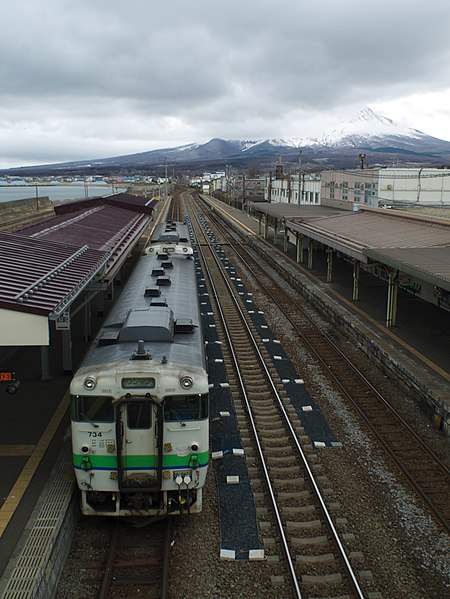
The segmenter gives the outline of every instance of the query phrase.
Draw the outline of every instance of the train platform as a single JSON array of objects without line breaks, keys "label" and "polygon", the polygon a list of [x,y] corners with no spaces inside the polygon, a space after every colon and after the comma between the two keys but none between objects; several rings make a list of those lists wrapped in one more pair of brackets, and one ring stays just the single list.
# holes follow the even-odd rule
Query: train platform
[{"label": "train platform", "polygon": [[[50,378],[42,380],[40,347],[0,347],[0,368],[14,370],[20,385],[14,396],[6,393],[6,383],[0,383],[0,472],[0,599],[15,599],[22,597],[51,597],[71,541],[70,522],[74,526],[78,514],[72,465],[72,455],[70,438],[69,397],[70,374],[64,374],[61,336],[53,335],[49,354]],[[82,337],[82,311],[74,319],[72,346],[74,365],[79,364],[91,341]],[[92,314],[92,331],[99,327],[103,317]],[[113,300],[105,300],[106,310]]]},{"label": "train platform", "polygon": [[[313,270],[308,270],[305,264],[295,264],[295,246],[289,243],[287,254],[291,260],[283,265],[291,271],[293,267],[302,286],[310,297],[318,299],[332,318],[342,321],[367,343],[386,366],[404,380],[414,380],[412,387],[419,387],[419,394],[424,396],[423,407],[434,421],[435,426],[450,434],[450,370],[449,352],[450,332],[450,312],[422,300],[416,296],[399,290],[397,319],[396,327],[386,328],[387,283],[367,273],[361,276],[358,302],[352,301],[353,281],[353,266],[342,257],[334,260],[332,284],[326,281],[327,268],[325,252],[314,252]],[[259,233],[259,221],[240,210],[209,196],[202,196],[209,204],[250,235],[262,237]],[[277,240],[277,248],[283,251],[283,236],[279,234]],[[269,230],[268,242],[274,244],[273,230]]]}]

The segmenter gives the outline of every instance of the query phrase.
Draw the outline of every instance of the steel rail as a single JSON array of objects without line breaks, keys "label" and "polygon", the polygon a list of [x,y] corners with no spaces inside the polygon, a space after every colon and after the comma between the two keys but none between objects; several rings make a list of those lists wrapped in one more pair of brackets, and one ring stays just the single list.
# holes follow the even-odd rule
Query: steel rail
[{"label": "steel rail", "polygon": [[[333,538],[339,550],[348,575],[359,598],[365,599],[334,524],[303,450],[299,442],[294,429],[277,390],[276,385],[272,378],[242,309],[225,272],[215,252],[211,252],[238,311],[248,335],[251,340],[270,385],[291,436],[293,442],[297,450],[324,515]],[[236,356],[217,292],[202,248],[199,246],[203,261],[218,308],[240,384],[258,451],[259,458],[263,469],[272,505],[274,510],[279,531],[286,557],[288,562],[292,580],[299,599],[302,597],[283,526],[275,495],[264,459],[264,454],[261,446],[244,383],[240,373]],[[210,240],[205,236],[208,246],[212,246]]]},{"label": "steel rail", "polygon": [[[450,523],[423,490],[411,474],[406,466],[375,427],[359,405],[353,398],[350,392],[340,378],[330,368],[318,351],[295,322],[284,309],[273,293],[265,287],[266,292],[280,309],[302,339],[324,368],[327,373],[356,409],[390,456],[400,469],[415,491],[429,508],[446,531],[450,535]],[[406,431],[442,472],[446,476],[450,478],[450,470],[445,466],[434,452],[429,448],[382,394],[372,384],[359,369],[334,342],[329,336],[324,333],[304,311],[299,303],[289,297],[288,300],[301,311],[303,317],[308,320],[309,324],[329,345],[344,360],[346,365],[353,371],[361,382],[370,390]],[[250,257],[252,261],[257,263],[240,239],[234,233],[223,226],[214,214],[213,218],[217,226],[227,235],[231,236],[245,255]],[[234,251],[238,254],[248,270],[258,281],[258,275],[245,258],[237,250],[233,245]]]}]

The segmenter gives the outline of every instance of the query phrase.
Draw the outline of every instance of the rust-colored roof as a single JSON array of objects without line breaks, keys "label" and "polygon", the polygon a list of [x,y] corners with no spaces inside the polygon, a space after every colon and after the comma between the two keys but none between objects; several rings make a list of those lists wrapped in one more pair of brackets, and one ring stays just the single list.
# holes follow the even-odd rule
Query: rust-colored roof
[{"label": "rust-colored roof", "polygon": [[86,245],[91,248],[108,252],[109,254],[104,280],[111,280],[125,259],[130,249],[148,223],[150,218],[149,213],[102,204],[94,203],[90,208],[61,214],[44,222],[21,229],[20,232],[36,239],[44,239],[81,246]]},{"label": "rust-colored roof", "polygon": [[108,254],[83,245],[78,247],[53,241],[31,238],[23,234],[0,232],[0,307],[43,315],[60,314],[70,302],[95,276],[107,259]]},{"label": "rust-colored roof", "polygon": [[2,233],[0,239],[0,307],[41,314],[59,313],[70,304],[86,285],[96,276],[107,283],[114,277],[149,222],[154,202],[143,197],[126,194],[117,194],[108,198],[101,198],[80,202],[67,204],[70,208],[43,222],[25,227],[13,234]]},{"label": "rust-colored roof", "polygon": [[116,194],[93,198],[80,200],[73,202],[65,202],[59,205],[55,206],[55,214],[60,215],[87,209],[94,206],[107,205],[138,211],[142,213],[151,214],[159,200],[152,199],[142,196],[126,193]]}]

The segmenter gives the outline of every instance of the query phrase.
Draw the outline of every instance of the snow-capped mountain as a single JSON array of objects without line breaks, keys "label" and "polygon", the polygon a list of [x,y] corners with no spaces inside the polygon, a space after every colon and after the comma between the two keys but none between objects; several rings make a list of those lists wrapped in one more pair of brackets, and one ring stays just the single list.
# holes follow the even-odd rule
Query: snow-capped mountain
[{"label": "snow-capped mountain", "polygon": [[358,165],[359,152],[365,152],[368,158],[368,165],[396,162],[406,164],[437,165],[450,164],[450,142],[438,139],[414,129],[401,126],[390,119],[376,113],[369,108],[364,108],[348,121],[341,123],[329,132],[316,138],[245,140],[227,140],[215,138],[205,143],[194,143],[172,148],[160,149],[134,154],[94,160],[72,162],[10,170],[20,171],[47,172],[76,170],[80,172],[84,170],[103,172],[107,170],[140,169],[154,166],[169,165],[187,169],[207,169],[218,168],[223,169],[225,164],[230,164],[237,168],[245,169],[250,167],[273,168],[274,162],[280,155],[292,160],[302,151],[303,164],[312,168],[327,167],[350,168]]}]

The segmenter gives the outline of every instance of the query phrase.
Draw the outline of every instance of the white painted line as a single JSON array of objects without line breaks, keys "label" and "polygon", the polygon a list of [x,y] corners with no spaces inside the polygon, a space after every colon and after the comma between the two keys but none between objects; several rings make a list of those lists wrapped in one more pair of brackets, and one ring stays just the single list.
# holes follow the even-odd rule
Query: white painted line
[{"label": "white painted line", "polygon": [[227,484],[238,484],[239,482],[239,476],[237,475],[228,475],[226,479]]},{"label": "white painted line", "polygon": [[264,549],[251,549],[253,550],[249,550],[249,560],[261,560],[265,558],[264,551]]}]

